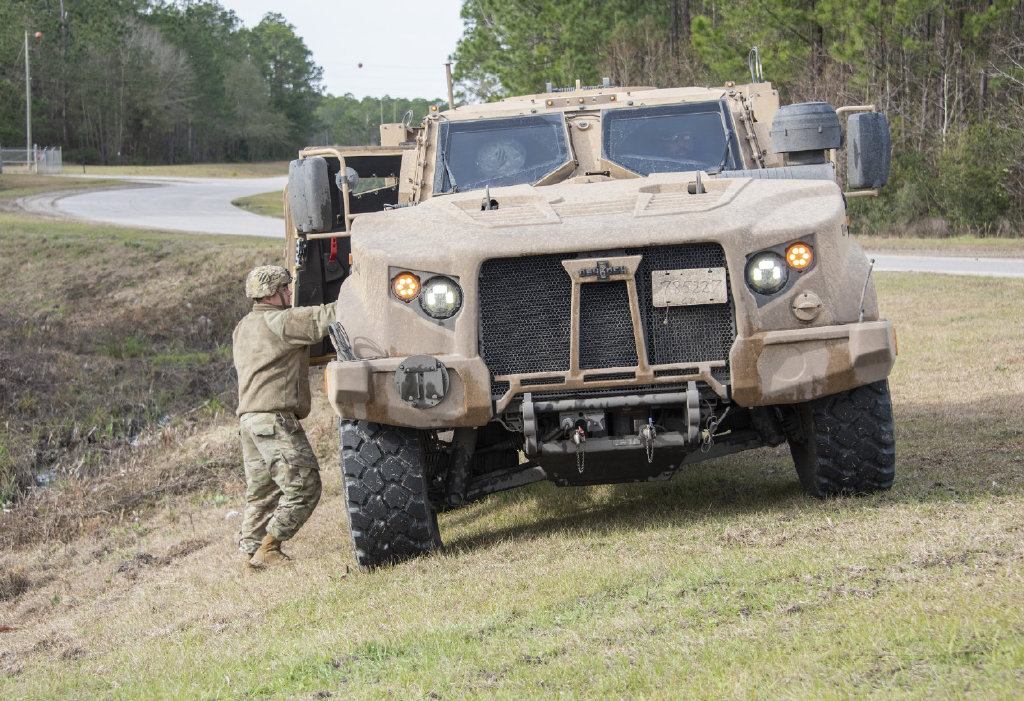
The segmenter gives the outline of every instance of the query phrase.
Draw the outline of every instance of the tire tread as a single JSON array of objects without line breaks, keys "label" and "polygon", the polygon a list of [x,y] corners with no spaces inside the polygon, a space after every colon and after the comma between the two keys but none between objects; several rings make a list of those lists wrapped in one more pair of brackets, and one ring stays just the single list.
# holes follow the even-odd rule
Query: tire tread
[{"label": "tire tread", "polygon": [[343,488],[355,556],[360,567],[369,568],[396,563],[425,553],[441,545],[435,512],[429,502],[422,471],[423,467],[416,431],[410,429],[354,420],[339,419]]},{"label": "tire tread", "polygon": [[883,380],[846,391],[820,398],[798,406],[797,410],[803,435],[790,437],[790,448],[803,487],[811,495],[820,498],[835,495],[864,494],[891,489],[895,474],[895,453],[894,426],[888,382]]}]

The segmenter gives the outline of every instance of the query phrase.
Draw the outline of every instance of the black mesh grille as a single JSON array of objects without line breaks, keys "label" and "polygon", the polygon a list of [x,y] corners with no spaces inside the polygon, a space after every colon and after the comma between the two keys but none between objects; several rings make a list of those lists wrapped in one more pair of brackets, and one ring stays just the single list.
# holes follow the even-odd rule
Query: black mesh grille
[{"label": "black mesh grille", "polygon": [[627,284],[624,280],[615,282],[583,284],[581,288],[580,368],[584,370],[637,365],[638,360],[629,305]]},{"label": "black mesh grille", "polygon": [[[480,276],[480,352],[493,375],[568,370],[570,345],[571,279],[560,262],[567,257],[562,254],[488,260],[483,264]],[[507,383],[492,383],[492,396],[499,396],[509,389]]]},{"label": "black mesh grille", "polygon": [[[552,254],[487,260],[482,266],[480,276],[480,353],[493,375],[569,370],[571,280],[560,261],[568,259],[642,254],[642,261],[635,275],[649,364],[726,360],[734,337],[734,309],[731,296],[726,304],[662,308],[653,308],[651,271],[725,266],[724,250],[716,243],[702,243],[609,251]],[[580,366],[585,370],[636,365],[637,355],[630,316],[626,282],[585,283],[581,288]],[[714,369],[713,374],[720,381],[728,381],[729,368]],[[496,397],[507,391],[507,383],[494,383],[492,391]]]},{"label": "black mesh grille", "polygon": [[652,364],[663,364],[683,362],[726,360],[734,338],[734,310],[731,296],[726,304],[656,308],[652,307],[652,271],[726,266],[724,251],[717,243],[703,243],[687,245],[626,249],[626,255],[642,254],[643,258],[635,277],[641,314],[648,350],[648,361]]},{"label": "black mesh grille", "polygon": [[564,381],[562,377],[556,377],[552,378],[534,378],[522,380],[520,384],[524,387],[541,386],[546,385],[559,384]]},{"label": "black mesh grille", "polygon": [[586,382],[594,382],[614,380],[635,379],[635,372],[622,372],[620,373],[592,373],[584,376],[583,381]]},{"label": "black mesh grille", "polygon": [[590,389],[552,390],[544,392],[532,392],[533,400],[553,400],[571,398],[612,396],[626,394],[656,394],[686,391],[688,387],[686,383],[680,384],[637,385],[626,388],[619,387],[599,388]]}]

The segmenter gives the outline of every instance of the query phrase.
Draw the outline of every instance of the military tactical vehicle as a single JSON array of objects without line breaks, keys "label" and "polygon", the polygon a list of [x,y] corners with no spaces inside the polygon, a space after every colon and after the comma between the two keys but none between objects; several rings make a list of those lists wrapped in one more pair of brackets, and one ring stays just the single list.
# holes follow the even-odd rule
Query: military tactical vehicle
[{"label": "military tactical vehicle", "polygon": [[[363,568],[393,562],[441,546],[436,514],[496,492],[545,480],[564,486],[668,479],[685,465],[747,449],[789,443],[801,485],[813,497],[889,489],[894,477],[893,423],[887,378],[897,353],[893,325],[880,318],[868,260],[850,235],[845,197],[886,184],[889,168],[889,129],[884,115],[867,106],[836,109],[820,101],[780,106],[778,91],[758,76],[748,85],[671,89],[583,86],[445,110],[434,108],[418,127],[406,122],[382,126],[380,147],[307,147],[290,167],[285,224],[298,305],[339,301],[330,343],[311,351],[325,366],[326,393],[338,416],[344,489],[356,559]],[[846,177],[837,177],[838,153],[845,145]]]}]

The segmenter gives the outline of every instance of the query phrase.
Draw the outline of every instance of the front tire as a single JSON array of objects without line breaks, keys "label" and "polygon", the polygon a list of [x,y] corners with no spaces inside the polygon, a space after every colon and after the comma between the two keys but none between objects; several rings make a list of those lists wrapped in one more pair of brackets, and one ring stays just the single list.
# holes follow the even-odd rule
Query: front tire
[{"label": "front tire", "polygon": [[344,497],[356,561],[362,569],[397,563],[441,546],[436,512],[428,497],[429,478],[425,473],[426,463],[417,430],[362,421],[339,419],[339,429]]},{"label": "front tire", "polygon": [[819,498],[835,495],[863,494],[891,489],[895,472],[894,426],[889,388],[886,379],[877,382],[796,405],[794,425],[788,436],[789,445],[801,484],[809,495]]}]

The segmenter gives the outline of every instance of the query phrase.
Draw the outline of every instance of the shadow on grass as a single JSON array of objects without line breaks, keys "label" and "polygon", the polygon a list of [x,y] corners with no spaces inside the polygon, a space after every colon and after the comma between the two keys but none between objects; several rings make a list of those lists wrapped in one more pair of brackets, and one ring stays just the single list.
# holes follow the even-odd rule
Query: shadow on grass
[{"label": "shadow on grass", "polygon": [[555,532],[615,533],[625,531],[639,532],[711,518],[727,522],[742,514],[771,513],[783,517],[842,509],[888,508],[898,504],[945,503],[1018,496],[1024,492],[1024,429],[1015,412],[1024,402],[1024,395],[969,403],[896,405],[895,409],[897,464],[894,490],[878,495],[815,500],[802,492],[787,447],[764,448],[684,467],[670,482],[560,488],[548,483],[497,495],[444,517],[442,529],[463,527],[485,518],[508,524],[485,532],[459,536],[448,543],[452,550],[484,548],[505,540],[543,538]]},{"label": "shadow on grass", "polygon": [[507,539],[529,539],[547,536],[553,532],[584,532],[592,534],[607,534],[624,531],[637,532],[695,521],[709,517],[727,520],[734,515],[764,511],[783,512],[800,508],[805,499],[786,450],[766,448],[743,455],[718,459],[685,467],[670,482],[559,488],[550,483],[542,483],[522,490],[496,495],[460,513],[451,514],[443,525],[455,526],[487,517],[516,523],[486,532],[457,538],[449,544],[454,549],[472,549],[489,546]]}]

